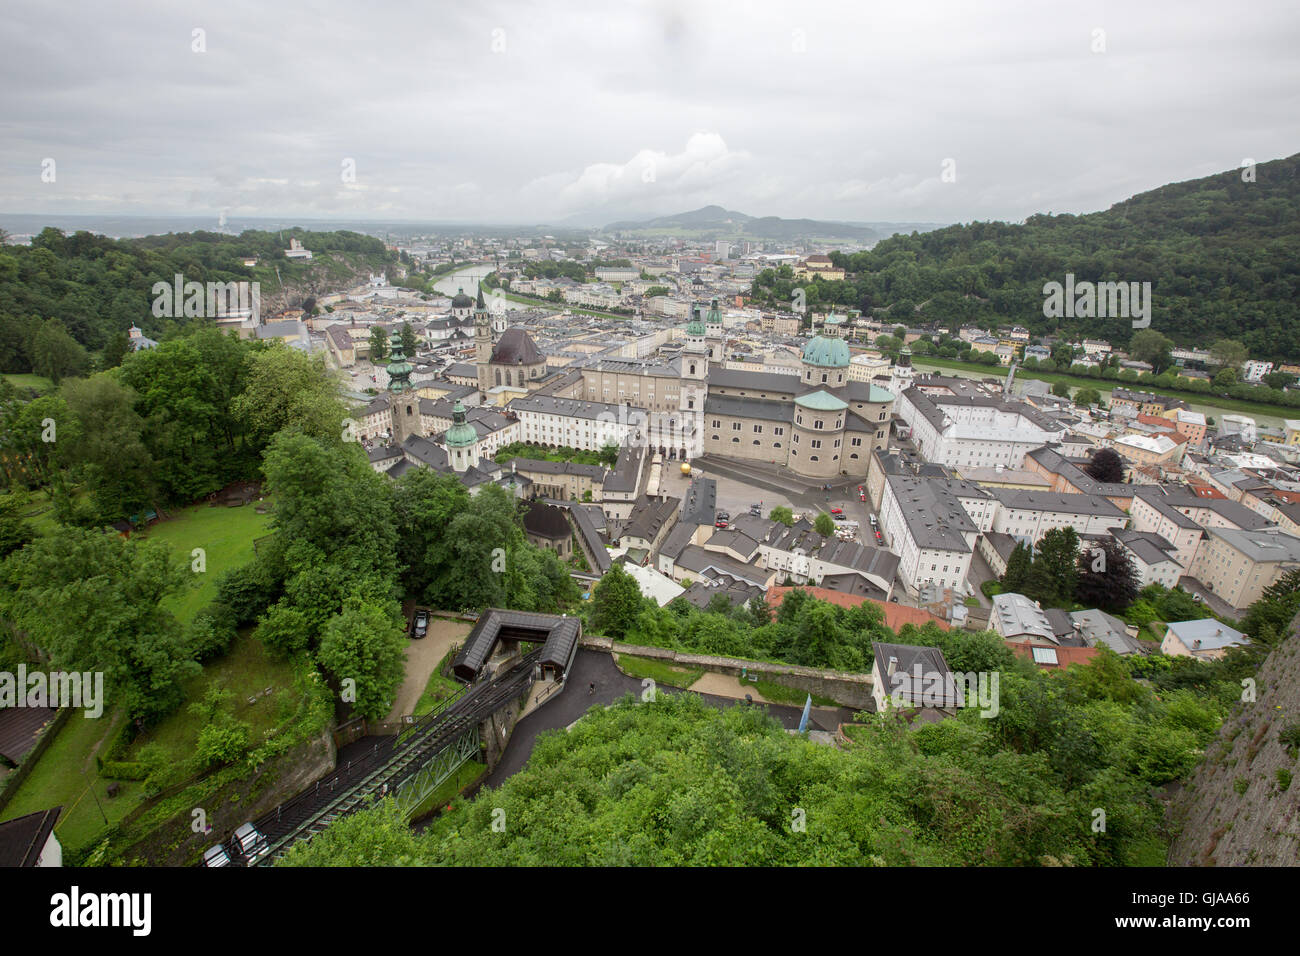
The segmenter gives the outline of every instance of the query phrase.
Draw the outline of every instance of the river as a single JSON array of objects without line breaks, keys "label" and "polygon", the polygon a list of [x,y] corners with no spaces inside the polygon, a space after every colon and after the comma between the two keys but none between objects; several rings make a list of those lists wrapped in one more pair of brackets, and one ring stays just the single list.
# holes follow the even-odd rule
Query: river
[{"label": "river", "polygon": [[[440,293],[453,296],[462,288],[467,295],[475,296],[479,282],[493,271],[493,266],[489,264],[479,264],[454,271],[435,282],[433,288]],[[518,303],[502,297],[502,301],[507,310],[521,310],[535,307],[522,303]]]}]

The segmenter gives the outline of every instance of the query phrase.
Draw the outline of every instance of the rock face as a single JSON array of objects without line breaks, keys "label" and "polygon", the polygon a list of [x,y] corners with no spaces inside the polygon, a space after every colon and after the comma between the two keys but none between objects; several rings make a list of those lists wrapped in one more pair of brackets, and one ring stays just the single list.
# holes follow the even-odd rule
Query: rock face
[{"label": "rock face", "polygon": [[1207,751],[1205,759],[1171,806],[1171,820],[1178,834],[1170,846],[1168,861],[1172,866],[1300,866],[1300,747],[1282,742],[1288,731],[1300,738],[1300,616],[1292,624],[1289,635],[1268,657],[1256,677],[1257,701],[1238,703]]}]

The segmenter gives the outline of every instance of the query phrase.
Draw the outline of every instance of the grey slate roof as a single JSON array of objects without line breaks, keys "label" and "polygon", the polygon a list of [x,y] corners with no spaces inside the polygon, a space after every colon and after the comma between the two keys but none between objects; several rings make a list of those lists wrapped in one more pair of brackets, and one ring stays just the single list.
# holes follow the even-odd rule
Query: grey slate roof
[{"label": "grey slate roof", "polygon": [[963,535],[970,533],[978,533],[979,529],[973,524],[948,482],[938,479],[925,479],[904,475],[891,475],[886,479],[900,507],[911,536],[919,548],[968,553],[972,550]]}]

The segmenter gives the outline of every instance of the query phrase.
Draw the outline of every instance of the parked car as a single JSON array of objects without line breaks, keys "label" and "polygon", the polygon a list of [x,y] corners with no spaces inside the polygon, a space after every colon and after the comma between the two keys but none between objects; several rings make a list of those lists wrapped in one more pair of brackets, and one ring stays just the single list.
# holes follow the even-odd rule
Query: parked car
[{"label": "parked car", "polygon": [[226,867],[232,865],[230,858],[222,844],[216,844],[204,852],[202,862],[205,867]]},{"label": "parked car", "polygon": [[719,529],[725,529],[729,527],[730,516],[728,512],[722,511],[718,511],[716,514],[715,527]]},{"label": "parked car", "polygon": [[878,523],[878,518],[874,515],[870,515],[869,518],[870,523],[874,528]]},{"label": "parked car", "polygon": [[859,500],[865,503],[866,499],[866,495],[865,491],[864,486],[858,486]]},{"label": "parked car", "polygon": [[761,517],[762,511],[761,503],[756,503],[750,505],[749,514],[757,517]]},{"label": "parked car", "polygon": [[834,516],[839,515],[843,516],[843,509],[837,507],[830,509],[830,513]]},{"label": "parked car", "polygon": [[831,514],[832,519],[837,522],[844,522],[849,520],[845,514],[841,511],[833,511]]},{"label": "parked car", "polygon": [[414,639],[420,639],[425,637],[427,633],[429,620],[429,615],[427,611],[422,609],[417,612],[414,622],[412,635]]},{"label": "parked car", "polygon": [[233,848],[250,863],[254,862],[268,853],[270,848],[266,837],[249,822],[239,827],[235,832],[232,842]]}]

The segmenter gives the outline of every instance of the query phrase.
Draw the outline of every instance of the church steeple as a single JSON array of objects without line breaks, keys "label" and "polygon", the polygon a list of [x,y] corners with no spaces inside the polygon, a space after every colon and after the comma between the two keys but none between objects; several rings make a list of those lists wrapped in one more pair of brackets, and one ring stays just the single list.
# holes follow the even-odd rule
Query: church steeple
[{"label": "church steeple", "polygon": [[411,436],[424,434],[419,409],[419,399],[409,378],[414,367],[406,360],[399,331],[395,328],[390,335],[391,349],[390,360],[386,368],[389,377],[388,388],[393,437],[396,442],[401,443]]},{"label": "church steeple", "polygon": [[389,377],[388,389],[390,393],[406,392],[412,390],[410,375],[413,369],[412,365],[406,360],[399,330],[395,327],[390,334],[390,358],[386,370]]}]

